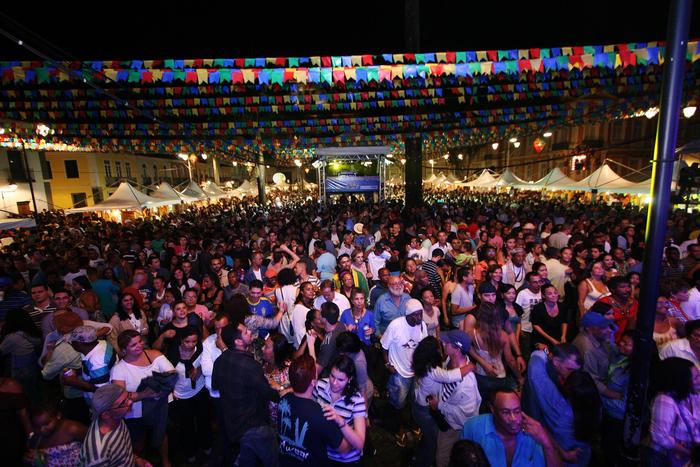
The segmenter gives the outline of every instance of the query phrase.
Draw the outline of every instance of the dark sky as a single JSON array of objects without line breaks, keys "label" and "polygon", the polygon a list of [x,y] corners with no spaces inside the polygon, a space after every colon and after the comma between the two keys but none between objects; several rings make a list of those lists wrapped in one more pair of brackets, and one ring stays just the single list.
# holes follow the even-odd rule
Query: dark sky
[{"label": "dark sky", "polygon": [[[306,2],[240,1],[216,2],[203,0],[188,2],[142,0],[138,2],[129,1],[53,2],[4,2],[0,7],[0,29],[11,32],[54,59],[86,59],[228,58],[274,56],[347,55],[355,54],[396,53],[404,51],[404,2],[395,0]],[[421,5],[421,51],[428,52],[545,47],[665,40],[668,2],[565,0],[554,2],[480,0],[424,1]],[[0,36],[0,60],[17,59],[34,59],[33,54]],[[690,37],[700,38],[700,11],[694,11]],[[12,23],[7,17],[19,22],[24,28]],[[45,42],[31,34],[39,34]]]}]

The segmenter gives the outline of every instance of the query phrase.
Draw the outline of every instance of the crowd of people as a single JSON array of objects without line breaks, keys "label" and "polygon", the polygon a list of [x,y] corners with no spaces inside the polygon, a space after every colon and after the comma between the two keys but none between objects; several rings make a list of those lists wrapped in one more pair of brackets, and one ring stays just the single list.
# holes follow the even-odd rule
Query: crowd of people
[{"label": "crowd of people", "polygon": [[[389,446],[370,435],[376,428],[390,432],[397,449],[410,452],[410,466],[503,466],[618,465],[643,264],[645,212],[639,208],[542,200],[537,193],[465,194],[407,209],[397,202],[367,204],[347,196],[328,206],[302,199],[284,205],[229,201],[116,223],[91,215],[41,214],[37,229],[7,232],[0,260],[0,353],[4,358],[0,405],[4,419],[0,440],[7,465],[167,466],[173,464],[294,466],[365,465]],[[669,218],[653,336],[657,348],[652,363],[652,381],[642,459],[650,465],[681,466],[700,461],[700,219],[675,211]]]}]

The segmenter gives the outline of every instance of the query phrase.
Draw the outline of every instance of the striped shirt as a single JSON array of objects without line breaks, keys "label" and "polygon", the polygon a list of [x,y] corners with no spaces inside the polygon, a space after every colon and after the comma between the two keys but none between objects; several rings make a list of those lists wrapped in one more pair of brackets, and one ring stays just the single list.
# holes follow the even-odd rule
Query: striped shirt
[{"label": "striped shirt", "polygon": [[128,429],[123,419],[116,429],[104,435],[101,435],[98,420],[93,420],[89,428],[81,449],[81,461],[80,465],[86,467],[131,467],[135,465],[133,449]]},{"label": "striped shirt", "polygon": [[[328,377],[319,380],[313,392],[313,399],[322,406],[331,405],[335,410],[345,421],[349,426],[354,427],[354,417],[367,417],[367,411],[365,401],[362,395],[358,391],[353,395],[348,405],[344,396],[333,402]],[[353,449],[343,454],[329,448],[327,452],[329,460],[342,463],[355,462],[361,459],[362,455],[362,451],[357,449]]]}]

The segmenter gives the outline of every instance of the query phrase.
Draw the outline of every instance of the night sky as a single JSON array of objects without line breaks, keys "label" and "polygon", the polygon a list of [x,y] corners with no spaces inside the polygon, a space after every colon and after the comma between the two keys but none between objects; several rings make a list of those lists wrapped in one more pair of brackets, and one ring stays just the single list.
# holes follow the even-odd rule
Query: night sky
[{"label": "night sky", "polygon": [[[404,3],[398,0],[302,2],[215,2],[211,1],[183,2],[142,0],[113,2],[4,2],[0,8],[0,28],[12,33],[53,59],[105,60],[116,59],[219,58],[399,53],[404,51]],[[421,6],[420,51],[429,52],[568,46],[665,40],[668,2],[610,1],[507,2],[495,1],[424,1]],[[36,58],[33,54],[0,36],[0,60]],[[691,38],[700,38],[700,5],[696,3],[691,25]]]}]

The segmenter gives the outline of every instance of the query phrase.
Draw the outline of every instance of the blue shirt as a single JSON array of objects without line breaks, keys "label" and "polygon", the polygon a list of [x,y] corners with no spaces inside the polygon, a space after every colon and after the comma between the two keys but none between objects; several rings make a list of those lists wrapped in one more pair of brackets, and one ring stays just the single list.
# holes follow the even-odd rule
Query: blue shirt
[{"label": "blue shirt", "polygon": [[[261,297],[259,301],[255,304],[248,302],[251,313],[260,316],[267,318],[272,318],[276,314],[274,305],[265,297]],[[268,334],[267,330],[261,329],[259,331],[259,337],[266,338]]]},{"label": "blue shirt", "polygon": [[332,279],[335,272],[336,264],[336,260],[335,256],[328,252],[326,252],[319,256],[316,261],[317,269],[319,273],[321,280]]},{"label": "blue shirt", "polygon": [[398,306],[393,302],[393,296],[389,291],[378,298],[374,310],[375,333],[379,335],[383,334],[391,321],[397,318],[405,315],[405,309],[407,301],[412,298],[409,294],[405,293],[402,294],[400,302]]},{"label": "blue shirt", "polygon": [[[499,435],[496,431],[493,421],[493,415],[487,414],[470,418],[465,422],[461,438],[478,443],[483,449],[489,461],[492,466],[507,466],[505,448]],[[529,435],[521,432],[516,435],[516,446],[512,461],[511,467],[544,467],[546,463],[542,447],[536,440]]]},{"label": "blue shirt", "polygon": [[374,316],[373,312],[369,310],[365,310],[364,316],[357,322],[354,318],[351,309],[346,309],[341,315],[340,320],[343,324],[356,326],[356,328],[353,332],[357,335],[364,344],[369,345],[370,343],[370,338],[366,336],[363,328],[366,325],[373,329],[374,325]]}]

